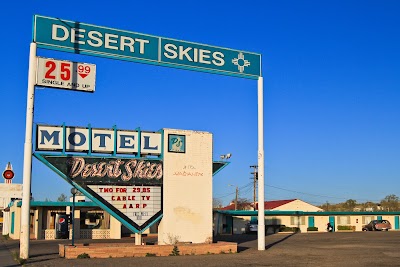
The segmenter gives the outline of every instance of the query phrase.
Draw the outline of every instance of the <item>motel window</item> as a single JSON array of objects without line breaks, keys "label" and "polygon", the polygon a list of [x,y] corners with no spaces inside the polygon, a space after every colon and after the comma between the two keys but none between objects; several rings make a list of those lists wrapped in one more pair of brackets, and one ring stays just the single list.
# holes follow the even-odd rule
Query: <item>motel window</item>
[{"label": "motel window", "polygon": [[363,222],[363,224],[367,224],[376,218],[374,217],[376,216],[363,216],[362,220]]},{"label": "motel window", "polygon": [[290,217],[291,225],[294,226],[305,225],[305,218],[303,215],[302,217],[298,216],[292,216]]},{"label": "motel window", "polygon": [[338,216],[338,225],[349,225],[350,223],[350,216]]},{"label": "motel window", "polygon": [[110,216],[108,213],[104,213],[101,211],[95,211],[93,212],[81,212],[80,224],[80,228],[83,229],[109,229],[109,226]]}]

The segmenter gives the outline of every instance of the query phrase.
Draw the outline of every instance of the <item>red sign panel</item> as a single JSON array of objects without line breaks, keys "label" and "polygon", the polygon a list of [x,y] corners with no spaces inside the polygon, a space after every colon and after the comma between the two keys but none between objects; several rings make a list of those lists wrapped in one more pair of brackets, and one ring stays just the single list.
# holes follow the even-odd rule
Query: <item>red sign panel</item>
[{"label": "red sign panel", "polygon": [[5,170],[3,173],[3,177],[6,179],[13,179],[14,175],[14,172],[11,170]]}]

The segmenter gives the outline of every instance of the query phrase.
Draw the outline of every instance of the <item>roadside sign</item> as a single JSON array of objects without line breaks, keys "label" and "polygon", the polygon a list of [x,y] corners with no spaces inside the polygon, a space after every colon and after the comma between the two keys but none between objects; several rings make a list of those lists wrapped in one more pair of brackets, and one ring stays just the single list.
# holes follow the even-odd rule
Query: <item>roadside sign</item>
[{"label": "roadside sign", "polygon": [[81,63],[63,60],[59,60],[48,58],[37,57],[37,70],[36,85],[46,87],[51,87],[56,88],[90,92],[94,92],[95,90],[96,65],[93,64]]},{"label": "roadside sign", "polygon": [[253,79],[258,79],[261,75],[261,55],[256,53],[249,52],[178,40],[121,30],[54,18],[35,15],[34,19],[33,38],[38,47],[48,49],[110,58],[144,63],[220,74]]},{"label": "roadside sign", "polygon": [[142,230],[159,218],[162,213],[162,196],[163,174],[163,166],[162,161],[158,159],[137,158],[106,157],[84,156],[56,155],[45,155],[39,156],[35,154],[37,158],[61,174],[81,187],[93,197],[99,201],[98,205],[104,209],[108,209],[115,213],[120,218],[127,222],[137,230]]},{"label": "roadside sign", "polygon": [[99,185],[88,185],[87,191],[91,193],[94,197],[102,199],[111,205],[114,211],[115,212],[140,230],[146,227],[150,223],[157,219],[162,212],[162,186],[124,186],[101,184]]},{"label": "roadside sign", "polygon": [[12,181],[10,180],[14,178],[14,172],[12,168],[12,166],[10,162],[8,162],[8,163],[2,175],[3,175],[3,178],[7,180],[5,181]]}]

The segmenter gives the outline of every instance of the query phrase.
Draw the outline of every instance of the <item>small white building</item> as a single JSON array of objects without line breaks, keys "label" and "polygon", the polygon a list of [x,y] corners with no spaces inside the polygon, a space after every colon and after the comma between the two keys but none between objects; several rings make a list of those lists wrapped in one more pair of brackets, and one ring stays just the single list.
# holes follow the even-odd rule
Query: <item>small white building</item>
[{"label": "small white building", "polygon": [[12,180],[14,177],[14,173],[12,169],[11,163],[8,163],[6,168],[3,174],[4,179],[4,183],[0,184],[0,210],[1,216],[0,221],[2,225],[2,234],[5,235],[9,234],[10,225],[9,224],[10,220],[8,211],[8,206],[11,201],[18,199],[22,199],[22,195],[23,189],[22,184],[12,184]]}]

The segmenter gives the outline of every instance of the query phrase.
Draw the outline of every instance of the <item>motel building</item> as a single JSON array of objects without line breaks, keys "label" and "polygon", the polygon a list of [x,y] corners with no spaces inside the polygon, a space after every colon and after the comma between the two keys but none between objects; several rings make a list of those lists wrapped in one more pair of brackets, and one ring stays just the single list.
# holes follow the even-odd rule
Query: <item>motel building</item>
[{"label": "motel building", "polygon": [[[283,226],[291,228],[298,228],[301,233],[311,232],[309,228],[314,228],[312,232],[326,232],[327,224],[331,223],[335,231],[362,231],[363,225],[367,224],[371,221],[377,219],[384,219],[389,221],[392,226],[392,231],[400,229],[400,225],[399,221],[400,211],[392,212],[378,211],[374,212],[368,211],[346,212],[341,212],[325,211],[317,207],[299,199],[291,199],[287,200],[266,201],[264,204],[265,212],[265,217],[266,233],[270,234],[279,231]],[[214,229],[214,235],[219,234],[245,234],[246,224],[250,222],[257,223],[258,213],[258,204],[257,202],[255,212],[251,204],[243,210],[235,210],[235,206],[232,202],[230,205],[213,211]],[[352,230],[340,230],[344,228]]]}]

